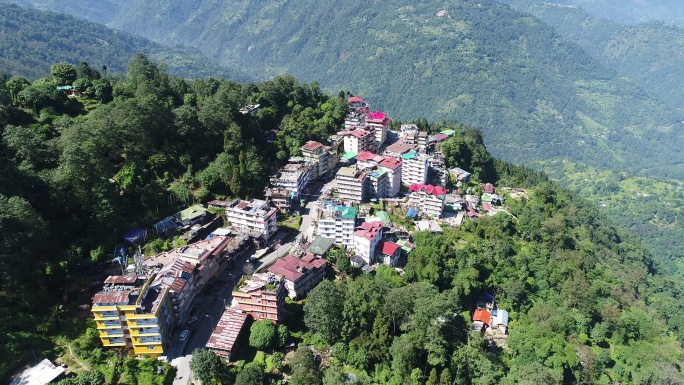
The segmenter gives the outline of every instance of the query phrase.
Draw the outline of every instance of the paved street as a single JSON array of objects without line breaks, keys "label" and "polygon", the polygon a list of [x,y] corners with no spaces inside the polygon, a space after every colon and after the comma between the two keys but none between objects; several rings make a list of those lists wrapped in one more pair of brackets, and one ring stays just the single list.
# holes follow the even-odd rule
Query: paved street
[{"label": "paved street", "polygon": [[[307,196],[308,201],[301,213],[302,219],[299,233],[288,242],[253,263],[248,262],[257,251],[252,248],[247,249],[234,263],[233,267],[225,271],[204,291],[200,305],[189,317],[197,317],[197,321],[190,325],[185,325],[175,330],[172,337],[172,343],[167,349],[167,360],[178,369],[173,385],[187,385],[191,379],[191,373],[189,365],[194,350],[205,346],[212,333],[213,329],[223,312],[225,306],[229,307],[232,300],[232,290],[243,274],[249,274],[269,265],[278,258],[287,255],[291,248],[302,239],[309,241],[313,238],[314,229],[311,217],[313,213],[316,200],[320,197],[321,191],[330,190],[335,184],[334,180],[322,185],[317,185],[312,194]],[[179,341],[179,334],[184,327],[191,330],[189,337],[183,342]]]},{"label": "paved street", "polygon": [[[246,261],[254,250],[249,248],[248,251],[242,254],[234,263],[233,267],[224,271],[205,292],[202,296],[203,300],[197,309],[191,314],[190,318],[197,317],[197,321],[190,325],[186,325],[174,331],[172,338],[172,343],[167,350],[167,358],[173,366],[178,367],[174,385],[187,385],[191,378],[191,372],[189,366],[193,350],[204,347],[209,339],[215,326],[224,310],[224,306],[230,306],[232,299],[232,293],[234,286],[242,276]],[[182,328],[189,328],[191,332],[187,340],[183,342],[179,341],[178,337]]]}]

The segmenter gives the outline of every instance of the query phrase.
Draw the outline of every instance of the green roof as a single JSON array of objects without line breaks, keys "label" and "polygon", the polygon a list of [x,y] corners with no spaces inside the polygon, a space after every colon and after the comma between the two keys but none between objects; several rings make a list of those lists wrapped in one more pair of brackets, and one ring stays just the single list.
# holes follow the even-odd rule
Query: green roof
[{"label": "green roof", "polygon": [[365,218],[365,222],[381,222],[385,224],[391,223],[389,216],[386,212],[382,211],[380,211],[374,216],[367,217]]},{"label": "green roof", "polygon": [[358,153],[351,151],[344,153],[343,156],[346,160],[350,160],[356,157]]},{"label": "green roof", "polygon": [[412,159],[416,158],[416,152],[413,150],[410,151],[402,155],[402,158],[405,159]]},{"label": "green roof", "polygon": [[342,218],[347,219],[352,219],[356,218],[357,210],[355,207],[341,206],[337,206],[336,209],[338,211],[342,214]]},{"label": "green roof", "polygon": [[406,246],[408,242],[407,240],[399,240],[396,242],[395,243],[401,246],[402,250],[408,253],[412,251],[413,249],[410,247]]},{"label": "green roof", "polygon": [[66,86],[57,86],[56,89],[59,90],[71,90],[72,88],[72,86],[68,85],[64,85]]},{"label": "green roof", "polygon": [[317,255],[323,255],[327,253],[333,245],[334,241],[323,237],[317,236],[308,246],[308,250]]},{"label": "green roof", "polygon": [[455,134],[455,131],[450,129],[446,129],[448,130],[444,130],[440,133],[450,136]]},{"label": "green roof", "polygon": [[187,208],[181,211],[176,214],[177,218],[183,221],[190,220],[194,219],[203,215],[207,212],[206,208],[200,204],[198,204]]}]

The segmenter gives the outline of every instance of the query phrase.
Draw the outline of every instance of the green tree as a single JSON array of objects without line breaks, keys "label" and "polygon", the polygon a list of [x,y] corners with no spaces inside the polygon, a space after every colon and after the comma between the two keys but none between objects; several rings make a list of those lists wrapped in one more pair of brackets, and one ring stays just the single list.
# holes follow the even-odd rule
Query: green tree
[{"label": "green tree", "polygon": [[227,367],[221,358],[210,351],[206,349],[197,349],[193,351],[192,358],[190,362],[190,368],[193,372],[194,376],[207,384],[211,383],[212,381],[216,381],[222,384],[227,374]]},{"label": "green tree", "polygon": [[291,370],[291,376],[290,383],[293,385],[322,385],[322,380],[320,370],[318,365],[316,362],[312,353],[308,347],[303,346],[298,348],[290,364]]},{"label": "green tree", "polygon": [[264,381],[264,371],[265,369],[263,365],[257,363],[251,362],[244,367],[237,375],[235,381],[235,385],[263,385]]},{"label": "green tree", "polygon": [[70,85],[78,78],[77,70],[74,66],[65,62],[61,62],[51,66],[51,74],[57,85]]},{"label": "green tree", "polygon": [[432,369],[426,382],[425,385],[439,385],[438,383],[439,379],[436,368],[432,368]]},{"label": "green tree", "polygon": [[304,306],[304,321],[306,325],[312,332],[317,333],[328,343],[333,344],[339,340],[343,321],[342,315],[344,304],[344,293],[336,284],[328,280],[324,280],[308,294],[308,298]]},{"label": "green tree", "polygon": [[253,347],[259,350],[266,350],[272,346],[275,338],[276,332],[276,327],[271,321],[267,320],[261,320],[253,323],[250,329],[249,344]]}]

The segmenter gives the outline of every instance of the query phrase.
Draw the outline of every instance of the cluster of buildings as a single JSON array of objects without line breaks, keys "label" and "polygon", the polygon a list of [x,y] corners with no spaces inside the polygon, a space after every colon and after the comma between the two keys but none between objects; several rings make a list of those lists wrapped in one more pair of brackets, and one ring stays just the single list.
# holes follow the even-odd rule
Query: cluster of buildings
[{"label": "cluster of buildings", "polygon": [[[218,355],[232,360],[235,348],[250,322],[258,320],[282,321],[286,297],[302,298],[322,280],[325,274],[325,255],[333,246],[344,247],[352,265],[362,267],[367,271],[377,264],[399,267],[402,259],[413,250],[408,231],[392,222],[384,205],[402,208],[405,216],[415,218],[418,230],[441,231],[438,220],[458,227],[465,217],[473,218],[496,213],[504,199],[491,184],[485,184],[481,195],[462,194],[457,190],[447,191],[448,181],[455,181],[457,187],[467,182],[472,174],[460,168],[446,169],[444,155],[434,150],[435,144],[455,134],[451,129],[431,136],[411,124],[402,125],[399,132],[389,132],[390,119],[382,112],[372,110],[361,97],[350,97],[345,129],[331,136],[329,146],[312,140],[301,146],[301,157],[295,158],[271,176],[264,200],[258,199],[209,202],[207,206],[224,210],[228,228],[218,230],[207,239],[160,254],[143,262],[141,257],[133,267],[106,280],[102,291],[93,297],[92,309],[103,346],[128,347],[135,356],[163,356],[173,328],[187,322],[197,295],[224,270],[251,238],[259,245],[266,244],[278,230],[277,214],[291,210],[293,203],[307,196],[310,184],[317,179],[334,180],[334,192],[318,200],[312,214],[316,236],[310,243],[299,245],[263,271],[242,279],[233,290],[231,306],[220,317],[206,347]],[[197,204],[156,224],[153,228],[161,232],[205,222],[208,210]],[[501,325],[507,325],[507,312],[485,307],[477,309],[473,319],[473,330],[490,330],[501,334]],[[244,106],[244,114],[253,113],[259,106]],[[378,202],[370,209],[363,203],[369,201]],[[458,214],[444,219],[445,210]],[[391,145],[386,144],[390,135],[396,139]],[[338,156],[339,146],[344,148],[344,155]],[[131,237],[143,237],[136,231]]]},{"label": "cluster of buildings", "polygon": [[128,347],[135,356],[162,356],[174,327],[185,322],[188,318],[196,295],[225,269],[246,244],[245,239],[239,236],[215,236],[215,237],[160,254],[143,262],[141,256],[136,257],[136,263],[121,274],[108,277],[104,282],[103,289],[92,297],[92,311],[103,347]]}]

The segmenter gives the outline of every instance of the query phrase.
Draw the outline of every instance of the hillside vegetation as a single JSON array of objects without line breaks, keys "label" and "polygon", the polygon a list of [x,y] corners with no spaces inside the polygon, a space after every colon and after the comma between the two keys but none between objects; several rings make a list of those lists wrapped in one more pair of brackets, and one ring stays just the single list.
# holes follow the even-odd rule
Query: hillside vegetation
[{"label": "hillside vegetation", "polygon": [[622,24],[637,24],[646,22],[661,21],[669,24],[682,26],[684,23],[684,9],[680,0],[649,0],[647,1],[639,0],[554,0],[551,4],[580,7],[598,18],[610,20]]},{"label": "hillside vegetation", "polygon": [[541,164],[541,168],[551,177],[570,190],[586,198],[602,209],[613,222],[636,233],[660,261],[672,267],[676,267],[676,261],[684,255],[684,186],[681,182],[634,176],[627,173],[595,168],[567,161],[555,161]]},{"label": "hillside vegetation", "polygon": [[555,4],[515,0],[505,0],[513,6],[534,15],[548,24],[554,26],[555,30],[568,40],[579,45],[591,56],[620,75],[634,80],[653,96],[669,106],[678,109],[683,108],[684,92],[681,88],[671,85],[684,83],[684,29],[655,22],[626,26],[592,16],[582,9],[565,7]]},{"label": "hillside vegetation", "polygon": [[396,118],[409,120],[417,116],[439,119],[456,120],[483,130],[489,148],[495,155],[519,162],[560,157],[615,169],[627,168],[668,177],[684,176],[684,166],[670,162],[682,144],[681,132],[671,125],[682,120],[636,84],[621,78],[589,56],[578,46],[567,42],[550,27],[539,20],[494,1],[382,2],[372,4],[356,0],[325,6],[311,0],[258,2],[178,1],[170,3],[133,0],[124,7],[113,7],[107,19],[83,7],[74,8],[76,3],[45,1],[40,5],[81,14],[120,29],[165,43],[191,45],[224,64],[243,70],[256,77],[267,78],[276,74],[290,73],[307,81],[317,80],[327,90],[350,90],[374,101],[374,107],[385,110]]},{"label": "hillside vegetation", "polygon": [[[530,198],[506,203],[509,212],[471,222],[437,236],[419,232],[413,237],[417,247],[409,258],[403,278],[390,269],[362,277],[353,269],[339,282],[326,281],[313,291],[305,306],[290,304],[290,332],[321,347],[332,346],[332,366],[323,373],[312,358],[298,353],[290,364],[293,384],[336,384],[351,371],[360,383],[397,384],[449,383],[480,384],[509,384],[524,382],[543,384],[677,383],[681,372],[684,307],[677,295],[684,281],[664,269],[634,238],[612,226],[593,206],[546,180],[545,176],[496,160],[487,153],[478,130],[447,124],[459,133],[445,144],[448,164],[479,171],[494,183],[525,188]],[[96,368],[69,382],[97,378],[95,383],[134,384],[154,372],[148,361],[140,361],[140,373],[113,350],[100,350],[93,327],[78,339],[69,328],[72,305],[58,306],[65,288],[87,286],[98,263],[112,258],[108,251],[124,231],[178,209],[172,202],[204,201],[218,195],[247,197],[261,194],[268,171],[282,164],[307,139],[323,140],[340,126],[348,107],[345,94],[327,96],[314,84],[301,84],[290,76],[245,86],[226,80],[188,80],[170,77],[156,64],[140,53],[130,60],[126,76],[115,80],[85,65],[54,64],[49,74],[31,83],[17,77],[0,81],[0,150],[0,225],[3,230],[0,270],[0,376],[34,351],[54,358],[53,338],[74,339],[75,353]],[[475,302],[484,293],[494,293],[500,306],[511,311],[510,335],[505,349],[492,348],[484,339],[466,331]],[[265,367],[255,363],[236,367],[238,384],[250,374],[263,379]],[[67,83],[84,88],[82,98],[68,98],[54,87]],[[243,115],[237,111],[246,103],[262,104],[256,115]],[[280,126],[274,142],[267,140],[266,132]],[[109,368],[106,375],[97,375],[97,368]]]},{"label": "hillside vegetation", "polygon": [[250,77],[238,71],[226,69],[194,49],[166,46],[94,23],[58,13],[26,9],[14,5],[0,4],[0,70],[10,75],[36,79],[49,71],[52,64],[63,61],[75,64],[84,61],[99,69],[104,65],[109,73],[124,73],[129,59],[137,52],[142,52],[164,65],[171,74],[192,78],[212,77],[221,77],[233,79],[237,81],[247,81]]}]

